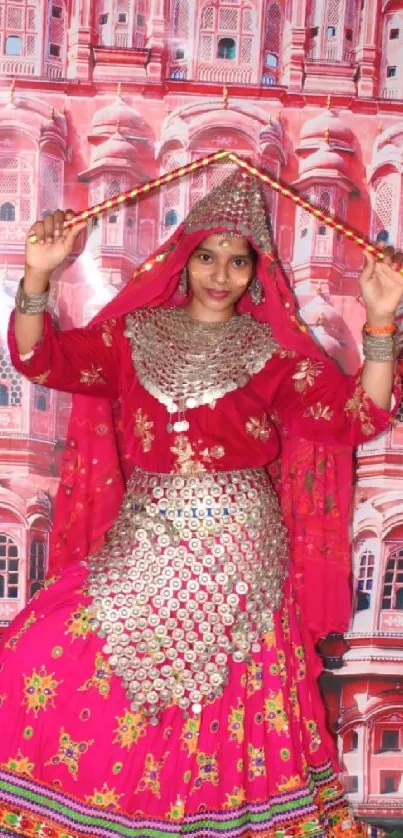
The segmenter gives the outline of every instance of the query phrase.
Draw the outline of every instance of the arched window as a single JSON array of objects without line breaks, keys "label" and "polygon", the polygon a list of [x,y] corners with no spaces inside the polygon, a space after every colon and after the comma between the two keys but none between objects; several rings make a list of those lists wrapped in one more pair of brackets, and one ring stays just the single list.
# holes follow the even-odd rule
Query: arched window
[{"label": "arched window", "polygon": [[327,190],[323,190],[320,194],[319,201],[319,205],[323,212],[327,213],[330,211],[331,199],[331,195],[329,191]]},{"label": "arched window", "polygon": [[[333,239],[331,229],[325,224],[319,222],[315,222],[316,237],[315,246],[315,256],[318,258],[323,258],[328,259],[332,258],[333,252]],[[317,202],[322,211],[327,214],[330,212],[333,195],[329,189],[321,189],[315,203]]]},{"label": "arched window", "polygon": [[385,610],[392,609],[403,610],[403,548],[393,552],[389,557],[387,561],[384,578],[382,602],[381,608]]},{"label": "arched window", "polygon": [[33,169],[34,163],[33,155],[28,152],[22,156],[12,156],[0,154],[0,222],[11,221],[28,224],[32,219],[34,206],[33,205],[35,177]]},{"label": "arched window", "polygon": [[366,549],[362,553],[360,557],[360,563],[358,576],[357,593],[356,611],[361,611],[369,609],[371,604],[371,595],[373,588],[375,565],[375,556],[370,550]]},{"label": "arched window", "polygon": [[343,750],[345,754],[352,751],[356,751],[358,747],[358,735],[357,731],[353,730],[348,730],[344,736],[343,741]]},{"label": "arched window", "polygon": [[269,52],[266,55],[266,60],[265,62],[267,67],[273,69],[277,68],[278,64],[278,57],[275,53]]},{"label": "arched window", "polygon": [[[163,191],[161,213],[162,224],[164,228],[171,228],[178,224],[183,192],[183,181],[175,180],[167,185]],[[179,149],[177,152],[171,151],[166,153],[161,161],[161,165],[162,171],[170,172],[176,169],[183,165],[183,159]]]},{"label": "arched window", "polygon": [[39,185],[40,189],[40,201],[42,209],[42,215],[46,210],[53,212],[56,207],[60,206],[62,194],[63,170],[63,164],[62,160],[57,159],[47,153],[46,155],[41,156],[40,181]]},{"label": "arched window", "polygon": [[43,585],[46,573],[46,545],[43,539],[35,537],[31,543],[30,548],[29,573],[29,596],[31,597],[39,590],[43,587]]},{"label": "arched window", "polygon": [[20,36],[14,35],[9,35],[6,39],[6,55],[17,56],[22,55],[22,40]]},{"label": "arched window", "polygon": [[35,385],[34,400],[34,405],[36,410],[42,411],[46,411],[49,407],[50,394],[48,389],[40,385]]},{"label": "arched window", "polygon": [[189,0],[173,0],[171,11],[171,18],[173,26],[173,33],[175,36],[182,35],[188,36],[189,10]]},{"label": "arched window", "polygon": [[8,57],[6,74],[15,75],[24,74],[31,75],[35,73],[35,59],[40,46],[38,32],[38,25],[41,21],[40,4],[35,0],[1,0],[0,7],[0,29],[3,35],[1,54],[3,53]]},{"label": "arched window", "polygon": [[373,224],[375,237],[381,232],[390,236],[393,222],[393,209],[396,193],[395,184],[387,180],[383,180],[374,185],[375,192]]},{"label": "arched window", "polygon": [[384,18],[382,53],[382,94],[385,98],[396,99],[401,99],[403,95],[403,75],[401,71],[401,33],[403,29],[403,10],[396,9],[395,11],[387,11]]},{"label": "arched window", "polygon": [[0,221],[15,221],[15,206],[10,202],[4,202],[0,208]]},{"label": "arched window", "polygon": [[197,76],[199,80],[213,82],[234,82],[247,83],[252,80],[253,69],[256,65],[253,54],[253,45],[258,49],[257,38],[256,14],[249,0],[225,0],[212,6],[207,4],[202,7],[198,39]]},{"label": "arched window", "polygon": [[264,44],[265,66],[263,71],[262,84],[265,86],[274,86],[278,81],[278,72],[282,33],[282,12],[278,3],[266,4],[266,13],[264,33]]},{"label": "arched window", "polygon": [[[293,260],[296,265],[304,264],[310,259],[312,247],[312,236],[314,228],[314,220],[312,215],[305,209],[298,207],[296,215],[296,227],[294,243],[294,251]],[[303,196],[307,201],[312,201],[313,196],[309,193]]]},{"label": "arched window", "polygon": [[165,226],[173,226],[177,224],[178,220],[178,215],[175,209],[170,209],[165,215]]},{"label": "arched window", "polygon": [[9,396],[10,398],[9,390],[8,386],[5,385],[0,383],[0,407],[4,407],[9,405]]},{"label": "arched window", "polygon": [[107,199],[115,197],[120,194],[121,190],[121,182],[119,178],[113,178],[108,182],[107,195]]},{"label": "arched window", "polygon": [[[22,401],[22,390],[21,377],[13,367],[8,354],[4,348],[0,348],[0,385],[8,391],[8,404],[12,406],[20,406]],[[3,392],[3,398],[5,398],[5,394]]]},{"label": "arched window", "polygon": [[334,60],[338,58],[338,47],[341,42],[340,36],[341,30],[341,4],[340,0],[328,0],[326,11],[325,28],[326,34],[327,36],[325,42],[324,57],[328,60]]},{"label": "arched window", "polygon": [[355,57],[354,52],[357,42],[357,37],[360,26],[360,0],[346,0],[345,14],[344,19],[344,35],[343,52],[342,57],[344,61],[352,62]]},{"label": "arched window", "polygon": [[19,551],[16,542],[6,533],[0,531],[0,598],[11,599],[17,599],[19,588]]},{"label": "arched window", "polygon": [[236,58],[236,45],[234,39],[230,38],[220,38],[218,42],[217,53],[217,57],[223,59],[228,59],[232,60]]}]

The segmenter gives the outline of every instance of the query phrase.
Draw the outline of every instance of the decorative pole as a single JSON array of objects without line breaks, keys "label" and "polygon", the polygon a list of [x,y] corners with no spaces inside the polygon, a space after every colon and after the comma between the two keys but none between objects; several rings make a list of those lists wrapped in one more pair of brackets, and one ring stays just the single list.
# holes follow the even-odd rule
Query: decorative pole
[{"label": "decorative pole", "polygon": [[[284,184],[231,151],[220,150],[183,166],[119,195],[104,201],[79,213],[65,223],[65,228],[69,228],[78,222],[84,221],[110,210],[121,206],[127,202],[136,199],[142,195],[173,181],[178,180],[200,169],[219,162],[231,162],[268,185],[274,190],[308,212],[328,226],[340,233],[346,238],[351,240],[363,250],[375,255],[379,260],[383,260],[385,256],[382,250],[339,220],[320,209],[304,198],[294,189]],[[36,236],[33,234],[28,237],[31,243],[36,242]],[[403,266],[399,271],[403,276]]]}]

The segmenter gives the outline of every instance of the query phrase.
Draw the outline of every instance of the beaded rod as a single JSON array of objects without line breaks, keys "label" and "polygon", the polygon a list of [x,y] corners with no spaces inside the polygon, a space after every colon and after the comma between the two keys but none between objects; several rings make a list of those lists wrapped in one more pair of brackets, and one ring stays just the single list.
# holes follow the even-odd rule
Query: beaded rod
[{"label": "beaded rod", "polygon": [[[225,159],[234,163],[269,185],[273,189],[323,222],[357,244],[362,249],[371,253],[381,260],[385,258],[383,251],[379,248],[334,217],[324,212],[290,187],[283,184],[233,152],[226,150],[220,150],[214,153],[198,159],[137,187],[131,189],[85,210],[64,223],[64,228],[70,228],[76,223],[87,220],[102,213],[118,207],[154,189],[181,178],[197,170]],[[36,235],[32,233],[29,237],[29,243],[36,243]],[[398,272],[403,275],[403,265]]]},{"label": "beaded rod", "polygon": [[[169,172],[143,184],[133,188],[112,198],[110,198],[77,214],[72,218],[64,222],[64,229],[68,229],[76,224],[115,208],[120,207],[127,202],[137,198],[143,194],[160,187],[204,167],[228,157],[229,152],[225,150],[220,150]],[[32,233],[29,237],[29,243],[36,243],[36,235]]]},{"label": "beaded rod", "polygon": [[[241,168],[245,169],[250,174],[257,177],[283,196],[292,200],[292,202],[299,206],[347,238],[353,241],[362,249],[369,252],[374,255],[380,260],[384,259],[385,255],[381,249],[332,216],[324,212],[305,198],[304,198],[295,190],[283,184],[258,168],[248,163],[245,159],[241,158],[233,152],[228,152],[228,160],[233,162]],[[403,275],[403,265],[398,272]]]}]

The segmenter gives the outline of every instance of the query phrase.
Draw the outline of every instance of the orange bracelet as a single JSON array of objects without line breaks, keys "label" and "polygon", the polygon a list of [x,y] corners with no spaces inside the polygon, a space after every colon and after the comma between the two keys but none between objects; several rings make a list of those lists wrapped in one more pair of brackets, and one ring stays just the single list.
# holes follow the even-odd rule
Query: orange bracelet
[{"label": "orange bracelet", "polygon": [[367,323],[364,324],[363,330],[366,334],[370,335],[379,336],[385,336],[394,335],[397,327],[395,323],[382,326],[373,326]]}]

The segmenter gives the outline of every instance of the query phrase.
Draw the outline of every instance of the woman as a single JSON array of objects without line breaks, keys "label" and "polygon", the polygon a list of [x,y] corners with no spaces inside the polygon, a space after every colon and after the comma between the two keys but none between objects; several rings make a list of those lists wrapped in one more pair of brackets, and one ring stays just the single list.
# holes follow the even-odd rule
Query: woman
[{"label": "woman", "polygon": [[[312,641],[328,630],[344,627],[348,611],[346,541],[352,447],[388,428],[394,364],[394,314],[402,293],[399,253],[379,264],[370,259],[360,281],[366,309],[365,364],[356,378],[343,375],[298,325],[293,296],[275,263],[261,193],[254,179],[237,172],[195,206],[175,236],[141,268],[136,277],[87,328],[58,333],[44,310],[50,274],[70,252],[82,225],[65,232],[62,211],[34,225],[38,244],[27,244],[25,273],[10,326],[10,348],[14,365],[31,380],[76,394],[56,510],[52,552],[57,573],[10,626],[3,643],[0,680],[0,824],[5,835],[98,836],[192,835],[349,836],[358,834],[338,784],[333,744],[326,732],[316,679],[319,669]],[[282,473],[278,485],[281,509],[269,475],[281,447]]]}]

